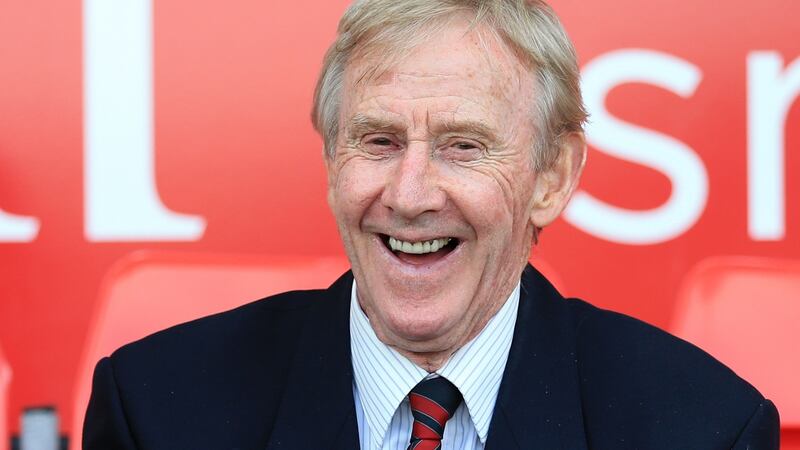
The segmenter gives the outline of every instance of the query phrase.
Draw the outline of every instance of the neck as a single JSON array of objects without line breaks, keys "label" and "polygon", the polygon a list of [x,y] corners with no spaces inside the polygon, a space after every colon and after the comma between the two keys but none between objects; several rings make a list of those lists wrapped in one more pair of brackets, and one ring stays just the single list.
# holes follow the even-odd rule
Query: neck
[{"label": "neck", "polygon": [[414,351],[407,349],[412,346],[404,348],[400,346],[388,343],[376,329],[376,334],[381,341],[393,348],[408,359],[414,364],[430,373],[436,372],[443,367],[443,366],[455,352],[472,340],[486,327],[489,321],[502,307],[505,303],[505,300],[492,309],[490,314],[482,318],[480,322],[471,327],[471,331],[455,341],[453,345],[448,346],[442,350],[428,351]]},{"label": "neck", "polygon": [[459,349],[457,348],[450,350],[435,352],[420,353],[416,352],[410,352],[399,347],[392,347],[404,356],[414,364],[430,373],[435,372],[442,368],[453,353]]}]

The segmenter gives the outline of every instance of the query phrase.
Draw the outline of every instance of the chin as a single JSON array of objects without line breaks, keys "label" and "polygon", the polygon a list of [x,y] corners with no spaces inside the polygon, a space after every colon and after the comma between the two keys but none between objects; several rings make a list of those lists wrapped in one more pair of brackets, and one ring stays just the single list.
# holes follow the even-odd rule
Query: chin
[{"label": "chin", "polygon": [[441,305],[432,305],[417,307],[408,304],[400,306],[396,305],[388,311],[389,315],[385,317],[384,327],[407,347],[409,351],[421,352],[440,351],[445,343],[455,340],[459,318],[454,314],[443,311]]}]

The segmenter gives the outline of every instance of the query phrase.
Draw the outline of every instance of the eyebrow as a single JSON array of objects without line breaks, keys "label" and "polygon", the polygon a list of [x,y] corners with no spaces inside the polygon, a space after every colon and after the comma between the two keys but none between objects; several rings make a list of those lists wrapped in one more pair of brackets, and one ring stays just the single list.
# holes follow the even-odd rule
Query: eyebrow
[{"label": "eyebrow", "polygon": [[399,131],[402,129],[395,122],[387,118],[373,116],[361,113],[356,113],[350,120],[346,126],[345,130],[348,137],[353,138],[357,137],[362,134],[369,132],[380,131]]},{"label": "eyebrow", "polygon": [[480,121],[470,120],[449,120],[437,121],[432,128],[432,131],[437,134],[454,133],[463,133],[477,136],[481,136],[493,142],[497,142],[499,140],[496,131],[490,126]]},{"label": "eyebrow", "polygon": [[[498,142],[499,138],[494,128],[482,122],[468,119],[459,120],[455,119],[446,119],[444,120],[436,119],[431,127],[431,134],[438,135],[452,133],[462,133],[470,135],[483,137],[493,142]],[[370,132],[382,131],[387,132],[406,132],[406,127],[398,125],[395,121],[385,117],[368,115],[363,113],[357,113],[350,120],[345,128],[346,134],[351,139]]]}]

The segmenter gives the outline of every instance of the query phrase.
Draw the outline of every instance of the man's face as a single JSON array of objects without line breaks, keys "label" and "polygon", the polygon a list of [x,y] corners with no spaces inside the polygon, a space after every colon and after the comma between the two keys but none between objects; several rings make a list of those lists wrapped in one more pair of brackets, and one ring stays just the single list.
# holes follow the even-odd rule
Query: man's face
[{"label": "man's face", "polygon": [[531,122],[535,82],[511,53],[489,33],[469,31],[466,25],[448,27],[410,53],[384,74],[366,81],[360,77],[376,62],[355,60],[347,69],[340,114],[340,129],[335,157],[327,162],[330,202],[357,282],[359,302],[380,339],[404,352],[421,353],[441,352],[457,348],[477,334],[510,294],[529,255],[533,228],[532,215],[536,208],[537,175],[532,171],[532,151],[535,135]]}]

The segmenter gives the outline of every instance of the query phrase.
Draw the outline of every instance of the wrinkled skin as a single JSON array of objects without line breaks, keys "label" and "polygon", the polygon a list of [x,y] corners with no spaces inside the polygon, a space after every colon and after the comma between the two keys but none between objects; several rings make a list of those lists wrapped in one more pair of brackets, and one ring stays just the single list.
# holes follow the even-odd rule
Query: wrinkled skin
[{"label": "wrinkled skin", "polygon": [[[328,202],[334,214],[358,285],[358,299],[379,339],[430,372],[439,369],[451,354],[479,333],[510,295],[528,258],[534,229],[551,223],[563,209],[580,175],[585,155],[583,134],[573,133],[562,140],[560,158],[553,168],[538,174],[533,171],[532,152],[535,136],[532,113],[536,91],[533,77],[503,44],[484,28],[468,29],[467,24],[458,22],[442,30],[378,77],[361,79],[375,61],[354,61],[347,68],[340,115],[340,130],[335,156],[326,161],[329,185]],[[408,263],[388,249],[381,239],[385,235],[413,242],[445,237],[458,238],[459,246],[443,257],[421,264]]]}]

